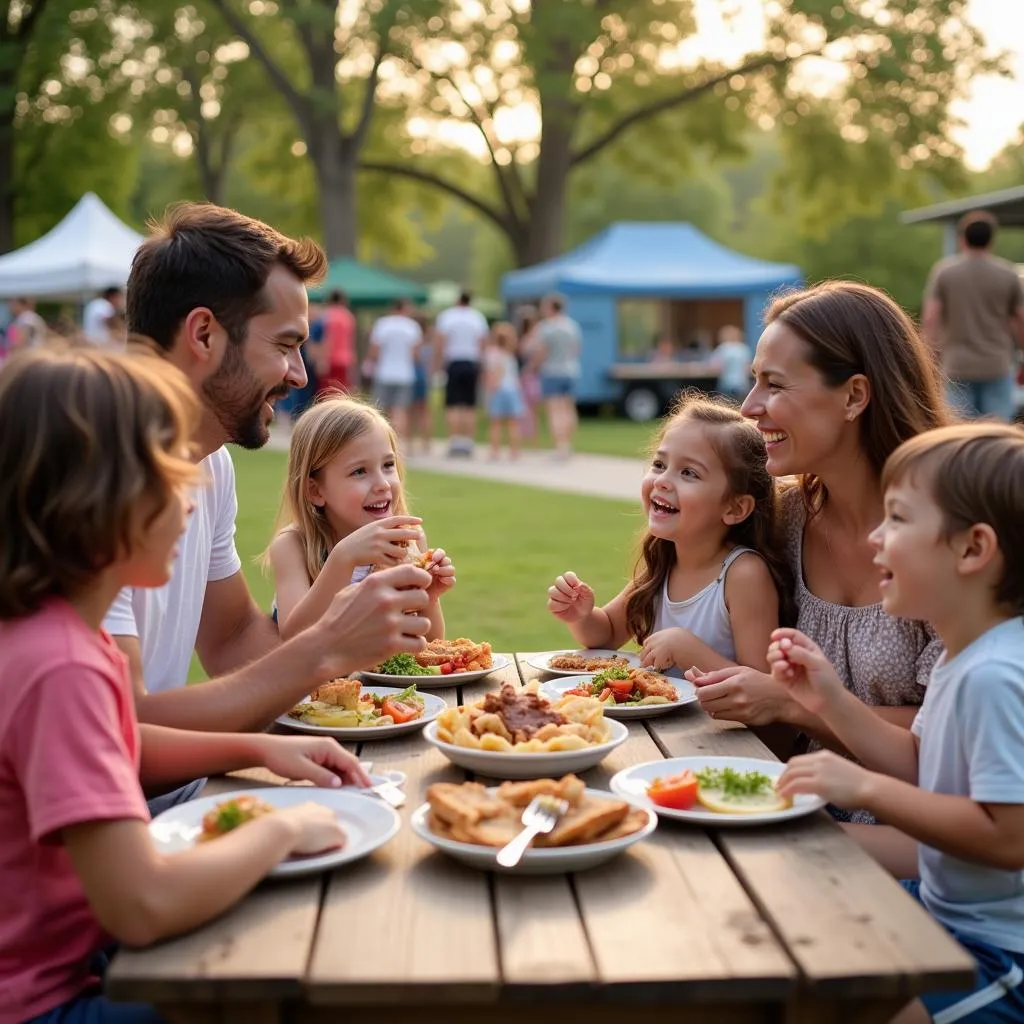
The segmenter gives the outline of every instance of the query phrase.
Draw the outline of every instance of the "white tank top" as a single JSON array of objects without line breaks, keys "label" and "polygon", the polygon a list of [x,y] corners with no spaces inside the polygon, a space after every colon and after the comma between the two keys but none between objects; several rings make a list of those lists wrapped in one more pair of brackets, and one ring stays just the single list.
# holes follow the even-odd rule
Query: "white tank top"
[{"label": "white tank top", "polygon": [[[725,600],[724,585],[728,569],[737,558],[746,553],[755,553],[752,549],[740,546],[733,549],[726,557],[717,578],[696,594],[682,601],[670,601],[668,595],[668,579],[666,578],[656,610],[654,625],[654,631],[672,628],[684,628],[705,643],[721,656],[735,662],[735,649],[729,616]],[[690,666],[679,666],[684,669]]]}]

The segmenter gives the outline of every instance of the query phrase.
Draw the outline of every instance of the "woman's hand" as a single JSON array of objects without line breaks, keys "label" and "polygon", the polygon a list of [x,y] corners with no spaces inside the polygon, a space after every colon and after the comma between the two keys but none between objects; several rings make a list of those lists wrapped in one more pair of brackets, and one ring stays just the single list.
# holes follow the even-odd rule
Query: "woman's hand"
[{"label": "woman's hand", "polygon": [[289,856],[308,856],[344,846],[346,838],[334,810],[322,804],[311,801],[280,810],[275,814],[287,819],[294,832],[295,837],[289,852]]},{"label": "woman's hand", "polygon": [[855,809],[863,807],[868,800],[873,773],[855,763],[829,751],[819,751],[814,753],[797,757],[790,760],[777,785],[779,794],[790,799],[799,794],[814,794],[842,808]]},{"label": "woman's hand", "polygon": [[786,688],[792,698],[814,715],[821,716],[831,702],[845,690],[844,686],[836,671],[819,647],[804,634],[794,629],[785,628],[775,630],[772,635],[772,642],[767,655],[773,679]]},{"label": "woman's hand", "polygon": [[687,640],[692,634],[687,630],[677,626],[652,633],[643,644],[640,656],[643,667],[657,671],[661,671],[680,664],[682,660],[681,653]]},{"label": "woman's hand", "polygon": [[438,548],[433,550],[432,559],[425,569],[431,574],[432,580],[431,584],[427,589],[428,600],[432,603],[436,602],[454,586],[456,582],[455,570],[452,562],[443,549]]},{"label": "woman's hand", "polygon": [[423,543],[422,519],[411,516],[390,516],[357,529],[336,544],[332,553],[353,566],[362,565],[372,565],[385,568],[400,564],[408,560],[409,546]]},{"label": "woman's hand", "polygon": [[595,605],[595,595],[591,587],[577,577],[575,573],[569,571],[557,577],[553,586],[549,587],[548,592],[547,608],[556,618],[567,624],[579,622],[593,613]]},{"label": "woman's hand", "polygon": [[791,703],[787,689],[769,675],[744,666],[733,666],[707,673],[691,667],[684,676],[697,687],[697,695],[702,707],[713,718],[739,722],[749,726],[761,726],[787,720],[786,715]]},{"label": "woman's hand", "polygon": [[290,779],[310,781],[316,786],[334,788],[345,784],[366,787],[370,785],[370,778],[360,764],[358,758],[330,738],[262,735],[254,738],[261,764],[276,774]]}]

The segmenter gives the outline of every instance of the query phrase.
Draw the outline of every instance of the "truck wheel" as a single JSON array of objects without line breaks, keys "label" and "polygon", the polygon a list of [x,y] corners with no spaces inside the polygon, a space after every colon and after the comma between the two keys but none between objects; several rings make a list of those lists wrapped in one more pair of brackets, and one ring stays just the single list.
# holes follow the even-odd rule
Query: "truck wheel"
[{"label": "truck wheel", "polygon": [[658,417],[662,407],[662,399],[654,389],[643,386],[631,388],[627,393],[623,403],[624,414],[634,422],[648,422]]}]

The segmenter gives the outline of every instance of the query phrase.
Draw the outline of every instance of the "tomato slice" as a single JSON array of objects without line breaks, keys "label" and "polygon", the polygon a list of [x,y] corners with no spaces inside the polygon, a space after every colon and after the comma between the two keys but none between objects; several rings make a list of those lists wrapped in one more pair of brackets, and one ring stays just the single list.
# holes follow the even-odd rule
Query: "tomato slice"
[{"label": "tomato slice", "polygon": [[407,702],[388,697],[384,699],[381,708],[381,716],[390,716],[397,725],[417,719],[422,713],[422,706],[411,701]]},{"label": "tomato slice", "polygon": [[697,776],[691,771],[687,770],[679,774],[664,779],[656,778],[647,789],[647,795],[652,802],[659,806],[680,810],[689,810],[696,801],[698,784]]},{"label": "tomato slice", "polygon": [[617,703],[624,703],[629,699],[632,694],[634,686],[633,682],[629,679],[623,680],[609,679],[606,684],[614,696]]},{"label": "tomato slice", "polygon": [[455,669],[455,662],[446,662],[440,665],[440,671],[443,676],[444,675],[452,674]]}]

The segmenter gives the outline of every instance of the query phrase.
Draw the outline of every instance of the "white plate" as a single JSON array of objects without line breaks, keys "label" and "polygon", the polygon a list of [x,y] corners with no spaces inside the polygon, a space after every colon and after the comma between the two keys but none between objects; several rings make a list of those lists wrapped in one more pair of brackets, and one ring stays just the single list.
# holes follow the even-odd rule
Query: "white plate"
[{"label": "white plate", "polygon": [[442,752],[453,764],[489,777],[504,779],[535,779],[549,776],[558,777],[571,773],[578,773],[594,767],[628,737],[628,729],[620,722],[609,720],[610,740],[602,744],[590,746],[578,750],[532,753],[496,752],[464,747],[444,742],[438,738],[436,721],[429,724],[424,731],[424,738]]},{"label": "white plate", "polygon": [[466,672],[454,672],[448,675],[436,674],[408,676],[390,675],[367,671],[358,673],[362,679],[385,684],[395,684],[406,687],[415,683],[418,690],[441,688],[481,679],[494,672],[508,667],[510,661],[505,655],[496,654],[492,656],[492,668]]},{"label": "white plate", "polygon": [[389,841],[399,831],[401,819],[395,810],[379,798],[363,794],[353,787],[331,789],[302,786],[288,786],[241,790],[198,799],[172,807],[157,816],[149,825],[151,836],[159,852],[166,854],[181,852],[194,846],[200,833],[204,814],[220,803],[245,794],[254,796],[281,809],[310,801],[324,804],[335,810],[346,837],[346,844],[340,849],[309,857],[290,859],[282,862],[269,873],[269,877],[285,877],[309,874],[332,869],[365,857]]},{"label": "white plate", "polygon": [[787,767],[781,762],[753,758],[722,756],[698,756],[665,759],[637,765],[619,772],[610,781],[611,791],[654,809],[660,816],[703,826],[726,827],[744,827],[782,822],[812,814],[826,805],[825,801],[814,795],[798,795],[790,808],[778,811],[744,814],[717,813],[697,805],[686,811],[661,807],[653,803],[646,795],[647,786],[657,778],[670,777],[688,769],[695,772],[708,767],[717,768],[729,767],[739,771],[758,771],[777,779]]},{"label": "white plate", "polygon": [[628,663],[628,667],[641,668],[641,663],[639,655],[633,652],[619,650],[595,649],[576,649],[555,651],[537,654],[527,660],[527,664],[539,671],[549,674],[564,676],[576,676],[593,674],[592,672],[581,670],[571,670],[552,668],[549,663],[552,658],[567,654],[576,654],[591,657],[610,657],[615,656],[625,658]]},{"label": "white plate", "polygon": [[[610,704],[604,705],[604,715],[609,718],[618,718],[623,720],[652,718],[669,713],[698,700],[696,687],[687,681],[671,677],[665,677],[676,688],[679,698],[676,702],[640,705]],[[553,702],[562,698],[567,691],[588,683],[594,678],[594,674],[560,678],[543,682],[539,688],[539,693]]]},{"label": "white plate", "polygon": [[[345,727],[331,727],[302,722],[285,714],[278,717],[275,722],[291,729],[303,732],[331,736],[341,740],[367,740],[383,739],[421,729],[447,708],[446,702],[435,695],[420,693],[420,697],[424,702],[424,711],[422,716],[409,722],[387,726]],[[363,692],[384,695],[397,695],[408,687],[401,688],[376,686],[363,687]],[[310,700],[308,695],[302,698],[302,702]]]},{"label": "white plate", "polygon": [[[519,874],[552,874],[581,871],[603,863],[649,835],[657,827],[657,815],[644,806],[640,808],[648,813],[648,821],[640,830],[628,836],[605,842],[553,848],[528,848],[519,863],[510,869],[498,865],[496,859],[498,848],[460,842],[438,836],[431,831],[428,822],[430,803],[425,803],[415,810],[411,818],[411,825],[416,834],[436,848],[475,868]],[[598,799],[608,799],[610,794],[604,791],[587,788],[586,795]],[[628,801],[636,806],[641,806],[635,801]]]}]

